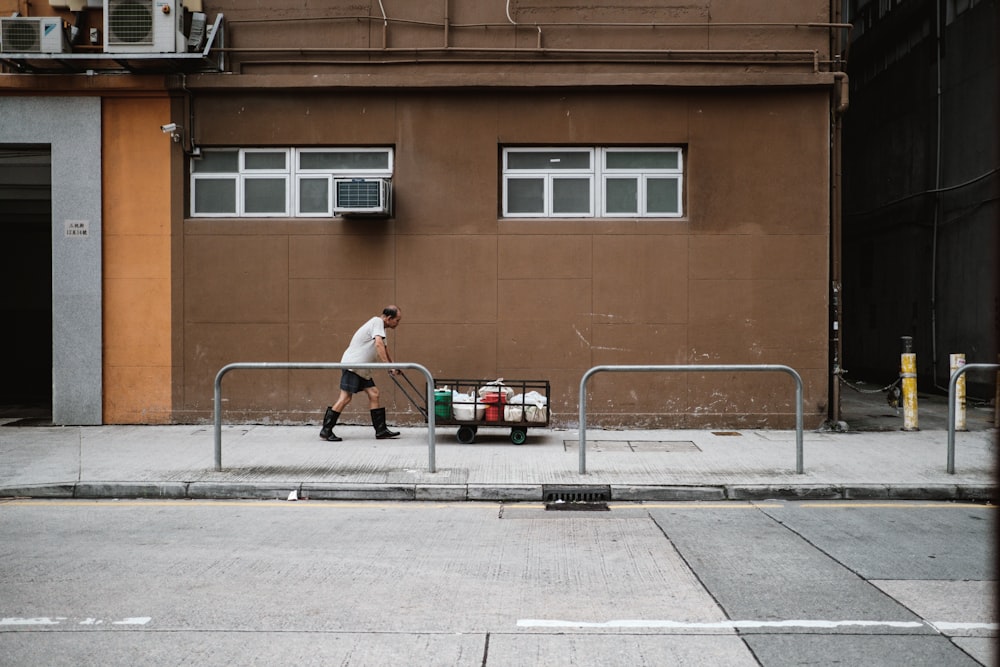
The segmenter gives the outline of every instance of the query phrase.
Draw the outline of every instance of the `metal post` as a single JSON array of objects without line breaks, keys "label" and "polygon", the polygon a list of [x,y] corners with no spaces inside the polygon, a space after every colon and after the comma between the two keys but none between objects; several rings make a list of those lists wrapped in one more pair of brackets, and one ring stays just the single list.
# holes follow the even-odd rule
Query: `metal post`
[{"label": "metal post", "polygon": [[[385,370],[398,369],[412,369],[420,372],[425,376],[427,405],[432,407],[434,398],[434,380],[428,369],[417,363],[329,363],[319,362],[313,363],[246,362],[229,364],[220,369],[216,376],[214,386],[214,424],[215,470],[222,471],[221,403],[221,387],[223,376],[233,369],[273,369],[294,370],[317,369],[381,369]],[[428,429],[428,466],[431,473],[436,472],[435,449],[435,415],[433,409],[429,409],[427,417]]]},{"label": "metal post", "polygon": [[[964,374],[957,378],[955,396],[955,429],[958,431],[967,431],[966,406],[966,379]],[[965,365],[966,359],[964,353],[953,353],[949,355],[950,370],[949,376],[954,375],[959,368]]]},{"label": "metal post", "polygon": [[588,370],[581,378],[579,396],[579,474],[586,474],[586,384],[590,377],[600,372],[700,372],[741,371],[777,371],[784,372],[792,376],[796,384],[795,398],[796,404],[796,473],[803,474],[803,385],[801,377],[793,368],[783,365],[772,365],[766,364],[752,365],[736,364],[734,365],[649,365],[597,366]]},{"label": "metal post", "polygon": [[909,336],[902,336],[902,350],[900,366],[900,373],[902,389],[902,399],[904,411],[904,421],[902,431],[918,431],[917,381],[916,364],[916,356],[913,350],[913,339]]},{"label": "metal post", "polygon": [[947,472],[954,475],[955,469],[954,461],[955,455],[955,400],[956,386],[959,379],[968,371],[981,369],[986,370],[992,369],[996,370],[1000,369],[1000,364],[990,364],[975,363],[971,364],[966,364],[958,368],[952,375],[949,381],[948,396],[948,422],[947,445]]},{"label": "metal post", "polygon": [[[1000,371],[996,375],[994,411],[994,415],[993,422],[995,427],[1000,427]],[[998,361],[1000,361],[1000,354],[998,354]]]}]

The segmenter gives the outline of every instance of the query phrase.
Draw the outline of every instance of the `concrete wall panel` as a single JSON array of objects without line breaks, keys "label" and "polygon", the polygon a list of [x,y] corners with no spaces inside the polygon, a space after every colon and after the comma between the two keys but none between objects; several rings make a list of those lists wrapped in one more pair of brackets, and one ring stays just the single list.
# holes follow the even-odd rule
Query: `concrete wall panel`
[{"label": "concrete wall panel", "polygon": [[[51,149],[52,179],[52,316],[53,323],[52,378],[53,422],[58,424],[100,425],[102,418],[102,255],[101,104],[98,98],[40,97],[0,97],[0,143],[49,145]],[[66,221],[86,221],[87,236],[67,236]]]},{"label": "concrete wall panel", "polygon": [[[497,245],[496,236],[470,235],[425,236],[399,236],[396,281],[397,305],[404,309],[404,316],[413,321],[420,322],[435,321],[445,323],[495,323],[497,319]],[[369,311],[378,311],[373,303]]]},{"label": "concrete wall panel", "polygon": [[186,321],[258,324],[288,321],[288,242],[286,237],[259,236],[229,237],[198,236],[191,238],[185,247],[185,289]]},{"label": "concrete wall panel", "polygon": [[[600,321],[615,323],[685,323],[689,319],[688,284],[688,259],[687,238],[683,236],[633,236],[599,237],[594,239],[594,316]],[[679,224],[667,221],[664,226]]]},{"label": "concrete wall panel", "polygon": [[499,248],[499,279],[570,278],[586,279],[593,276],[593,239],[590,235],[578,234],[564,236],[554,235],[510,236],[504,235],[498,238]]},{"label": "concrete wall panel", "polygon": [[290,105],[288,96],[249,91],[233,96],[210,96],[197,98],[194,105],[197,115],[196,138],[200,145],[243,146],[338,145],[390,145],[394,137],[394,105],[382,95],[345,96],[305,92],[298,94]]}]

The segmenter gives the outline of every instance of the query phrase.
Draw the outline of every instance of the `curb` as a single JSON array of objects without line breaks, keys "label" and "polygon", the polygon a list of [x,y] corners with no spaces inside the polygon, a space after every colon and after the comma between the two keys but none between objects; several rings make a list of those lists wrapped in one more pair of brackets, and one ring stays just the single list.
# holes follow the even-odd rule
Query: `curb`
[{"label": "curb", "polygon": [[[239,499],[286,500],[292,491],[296,491],[299,498],[316,500],[474,502],[545,502],[544,485],[436,484],[289,483],[175,482],[78,482],[49,484],[0,486],[0,498],[73,499],[177,499],[206,500]],[[616,485],[596,484],[577,487],[585,490],[592,487],[597,492],[610,490],[610,500],[624,502],[804,500],[900,500],[994,502],[998,499],[997,487],[985,484],[845,485],[764,485],[741,484],[712,486]]]}]

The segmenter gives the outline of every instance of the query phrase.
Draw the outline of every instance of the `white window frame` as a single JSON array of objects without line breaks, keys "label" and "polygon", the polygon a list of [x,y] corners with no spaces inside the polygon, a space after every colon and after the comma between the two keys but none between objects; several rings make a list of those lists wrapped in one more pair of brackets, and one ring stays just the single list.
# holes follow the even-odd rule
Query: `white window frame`
[{"label": "white window frame", "polygon": [[[502,151],[502,217],[508,218],[684,218],[684,153],[682,148],[673,146],[649,147],[609,146],[605,147],[505,147]],[[522,169],[510,167],[510,155],[517,153],[545,153],[586,152],[590,154],[590,168],[586,170],[532,168]],[[561,178],[577,178],[586,177],[590,179],[590,204],[587,212],[554,212],[553,182]],[[677,168],[649,168],[612,169],[607,167],[607,155],[616,152],[669,152],[677,154]],[[543,182],[543,210],[527,212],[510,211],[509,181],[524,178],[539,180]],[[637,198],[637,209],[635,213],[607,212],[607,179],[634,178],[636,182]],[[648,180],[661,178],[673,180],[677,183],[677,210],[670,212],[648,212]]]},{"label": "white window frame", "polygon": [[[296,176],[295,184],[296,202],[295,217],[333,217],[333,212],[334,194],[333,189],[334,175],[327,173],[304,173],[300,171]],[[318,181],[325,180],[326,184],[326,209],[322,211],[315,211],[303,212],[302,209],[301,185],[303,180],[314,180]]]},{"label": "white window frame", "polygon": [[[290,195],[289,191],[290,161],[290,149],[252,148],[240,149],[239,167],[240,171],[240,186],[241,197],[237,205],[243,215],[251,217],[288,217]],[[266,180],[273,180],[282,181],[284,188],[283,204],[279,210],[269,211],[247,211],[247,200],[248,184]],[[252,168],[247,165],[247,158],[251,155],[283,155],[284,166],[280,168],[276,167]]]},{"label": "white window frame", "polygon": [[[190,194],[189,209],[191,218],[253,218],[286,217],[303,218],[333,218],[334,194],[333,185],[335,178],[352,177],[392,177],[394,162],[394,148],[388,147],[275,148],[226,147],[202,149],[204,153],[238,151],[238,166],[236,172],[197,172],[197,161],[192,161],[190,173]],[[381,153],[386,155],[386,168],[365,167],[308,169],[299,167],[299,156],[309,153]],[[285,199],[282,211],[248,212],[246,205],[247,184],[258,179],[281,179],[285,185]],[[197,183],[210,180],[235,181],[235,210],[222,212],[200,212],[196,210]],[[327,207],[325,211],[302,212],[301,208],[300,185],[303,179],[327,180]],[[285,168],[251,168],[247,166],[247,155],[263,153],[285,154]]]},{"label": "white window frame", "polygon": [[[369,147],[360,147],[356,148],[300,148],[295,151],[295,194],[296,198],[295,217],[333,217],[336,196],[335,187],[336,178],[349,177],[391,177],[394,167],[394,152],[391,148]],[[317,169],[301,167],[300,156],[317,153],[351,153],[355,154],[374,153],[387,153],[387,163],[385,168],[373,168],[355,167],[344,169],[329,168]],[[300,186],[303,179],[318,180],[325,177],[327,181],[327,209],[323,212],[302,212],[301,207]]]},{"label": "white window frame", "polygon": [[[572,147],[567,148],[557,147],[527,147],[523,148],[503,149],[503,209],[505,217],[592,217],[595,203],[594,192],[595,165],[593,149]],[[508,161],[512,154],[533,154],[543,154],[569,153],[586,154],[588,158],[588,167],[558,168],[547,169],[539,168],[511,168]],[[522,179],[540,181],[543,185],[543,210],[539,212],[510,212],[509,207],[509,181]],[[586,212],[555,212],[555,196],[554,187],[557,180],[588,180],[590,195]]]}]

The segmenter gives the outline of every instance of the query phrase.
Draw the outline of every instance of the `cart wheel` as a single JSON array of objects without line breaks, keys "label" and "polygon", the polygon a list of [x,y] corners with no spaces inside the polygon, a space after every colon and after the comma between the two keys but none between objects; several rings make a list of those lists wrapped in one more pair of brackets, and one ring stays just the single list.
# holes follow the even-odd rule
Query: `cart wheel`
[{"label": "cart wheel", "polygon": [[526,440],[527,434],[526,429],[522,428],[512,428],[510,435],[510,439],[513,444],[518,445],[523,444]]},{"label": "cart wheel", "polygon": [[474,442],[476,431],[475,427],[465,426],[461,426],[457,432],[457,438],[460,443],[465,444],[469,444]]}]

